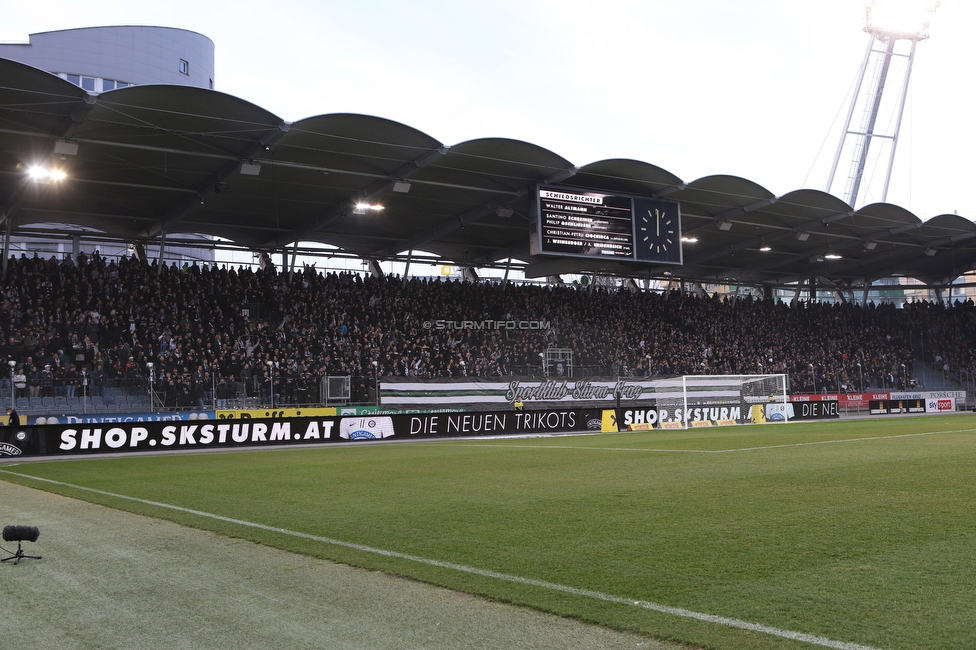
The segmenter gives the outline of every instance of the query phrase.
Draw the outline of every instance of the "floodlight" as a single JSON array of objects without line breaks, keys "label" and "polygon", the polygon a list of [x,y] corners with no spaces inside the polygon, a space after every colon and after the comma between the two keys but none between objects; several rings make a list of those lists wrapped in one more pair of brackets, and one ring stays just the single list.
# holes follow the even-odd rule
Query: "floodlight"
[{"label": "floodlight", "polygon": [[384,209],[383,205],[375,204],[371,204],[367,202],[363,201],[358,201],[354,207],[353,214],[358,215],[362,215],[366,214],[369,210],[375,211],[379,211]]},{"label": "floodlight", "polygon": [[886,35],[918,40],[927,38],[930,18],[940,3],[920,0],[871,0],[866,6],[866,25],[864,30],[869,33],[877,35]]},{"label": "floodlight", "polygon": [[867,241],[864,245],[864,249],[867,250],[874,250],[877,246],[877,242],[873,241]]},{"label": "floodlight", "polygon": [[801,231],[794,234],[795,239],[801,242],[805,242],[810,238],[810,233]]},{"label": "floodlight", "polygon": [[683,236],[681,239],[682,242],[687,243],[696,243],[698,242],[698,238],[693,236]]},{"label": "floodlight", "polygon": [[824,256],[824,259],[833,260],[835,260],[842,259],[842,255],[835,253],[829,253]]},{"label": "floodlight", "polygon": [[28,173],[31,179],[35,182],[44,183],[50,180],[50,173],[46,168],[36,166],[28,168]]},{"label": "floodlight", "polygon": [[732,222],[728,221],[720,221],[718,225],[719,230],[724,231],[729,231],[732,227]]},{"label": "floodlight", "polygon": [[505,205],[506,206],[499,206],[496,210],[497,216],[505,218],[510,218],[514,214],[514,210],[509,206]]},{"label": "floodlight", "polygon": [[934,248],[926,248],[924,252],[926,256],[934,256],[937,254],[937,250]]},{"label": "floodlight", "polygon": [[401,179],[394,182],[392,190],[398,193],[408,193],[413,185],[409,182]]},{"label": "floodlight", "polygon": [[766,245],[762,245],[759,250],[762,252],[768,252],[772,250],[770,246]]}]

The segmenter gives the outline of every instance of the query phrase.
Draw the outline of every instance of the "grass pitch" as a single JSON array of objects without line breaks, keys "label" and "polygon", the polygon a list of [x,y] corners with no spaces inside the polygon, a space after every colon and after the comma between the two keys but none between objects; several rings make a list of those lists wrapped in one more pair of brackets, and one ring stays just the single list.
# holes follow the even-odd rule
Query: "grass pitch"
[{"label": "grass pitch", "polygon": [[[733,649],[809,647],[940,648],[976,647],[976,416],[957,415],[527,439],[484,439],[177,455],[121,457],[0,465],[1,479],[326,559],[381,570],[475,594],[702,647]],[[760,630],[743,629],[738,623],[759,624]]]}]

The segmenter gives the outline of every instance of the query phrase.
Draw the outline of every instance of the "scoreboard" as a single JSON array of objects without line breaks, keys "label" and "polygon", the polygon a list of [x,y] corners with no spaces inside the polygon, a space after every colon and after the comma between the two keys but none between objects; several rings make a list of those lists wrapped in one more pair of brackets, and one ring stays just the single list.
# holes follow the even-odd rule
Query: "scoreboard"
[{"label": "scoreboard", "polygon": [[549,186],[538,186],[535,197],[534,214],[536,227],[531,234],[531,254],[593,258],[597,257],[615,261],[642,261],[673,264],[682,264],[681,232],[679,203],[636,196],[610,194],[586,190]]}]

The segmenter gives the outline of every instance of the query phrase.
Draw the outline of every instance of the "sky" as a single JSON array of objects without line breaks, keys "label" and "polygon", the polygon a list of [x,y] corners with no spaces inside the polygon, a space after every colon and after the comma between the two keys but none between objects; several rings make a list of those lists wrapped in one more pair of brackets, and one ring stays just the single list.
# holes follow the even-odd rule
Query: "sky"
[{"label": "sky", "polygon": [[[50,0],[23,3],[1,0],[0,42],[27,42],[31,33],[71,28],[123,24],[175,27],[200,32],[215,42],[215,89],[243,98],[293,122],[314,115],[351,112],[385,117],[416,128],[448,145],[488,136],[520,139],[549,149],[578,166],[609,158],[632,158],[660,166],[687,182],[715,174],[745,177],[779,196],[801,188],[825,189],[855,80],[868,44],[863,0],[640,0],[415,0],[228,2],[169,0],[165,3],[97,0],[84,3]],[[976,1],[943,0],[931,23],[931,38],[918,44],[888,199],[925,219],[952,212],[976,221],[973,102],[976,97],[976,51],[967,44],[976,30]],[[849,173],[851,160],[848,154],[839,162],[838,175]],[[881,199],[879,185],[866,202]]]}]

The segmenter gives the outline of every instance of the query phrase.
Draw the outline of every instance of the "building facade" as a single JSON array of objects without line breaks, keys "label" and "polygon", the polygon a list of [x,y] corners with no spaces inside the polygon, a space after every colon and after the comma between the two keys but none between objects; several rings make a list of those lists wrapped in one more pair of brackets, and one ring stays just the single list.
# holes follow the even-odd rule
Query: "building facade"
[{"label": "building facade", "polygon": [[62,30],[30,34],[28,43],[0,43],[0,56],[50,72],[94,94],[131,85],[160,84],[182,85],[214,89],[214,43],[204,35],[183,29],[145,26],[106,26]]}]

